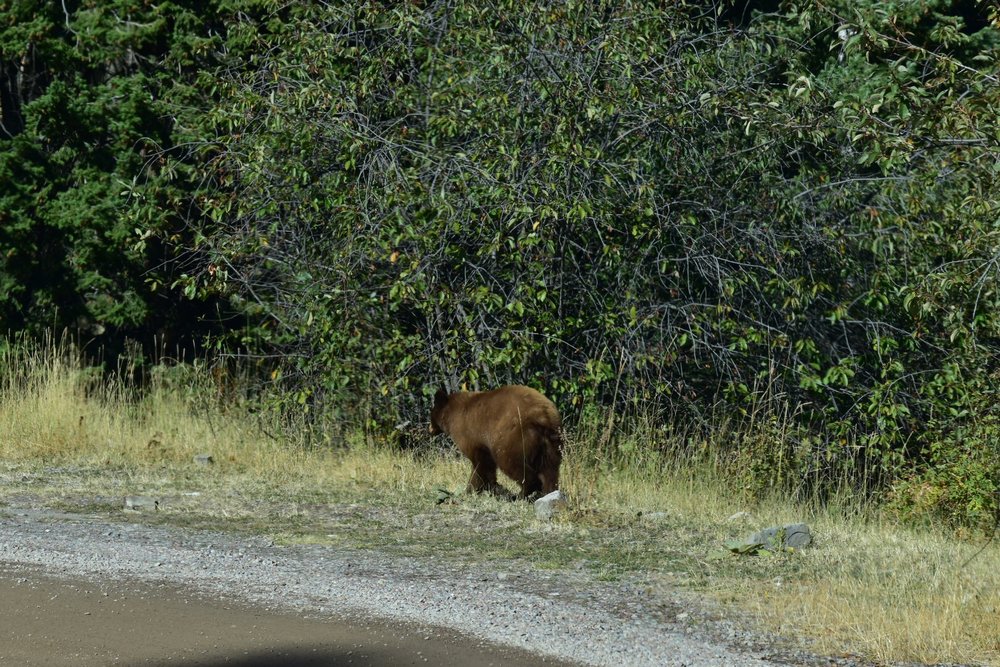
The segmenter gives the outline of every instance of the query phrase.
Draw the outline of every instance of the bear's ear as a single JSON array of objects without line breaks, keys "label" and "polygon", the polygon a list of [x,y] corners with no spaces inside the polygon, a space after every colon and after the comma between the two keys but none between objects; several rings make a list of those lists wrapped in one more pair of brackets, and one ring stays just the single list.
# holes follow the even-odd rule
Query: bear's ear
[{"label": "bear's ear", "polygon": [[436,392],[434,398],[434,402],[436,406],[446,401],[448,397],[448,393],[442,385]]}]

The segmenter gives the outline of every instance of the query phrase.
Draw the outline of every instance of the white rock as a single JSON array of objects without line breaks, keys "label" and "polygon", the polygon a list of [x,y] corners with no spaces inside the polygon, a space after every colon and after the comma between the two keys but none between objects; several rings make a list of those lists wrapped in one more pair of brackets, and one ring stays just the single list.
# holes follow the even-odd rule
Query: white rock
[{"label": "white rock", "polygon": [[124,508],[130,510],[138,511],[146,509],[158,510],[159,501],[153,498],[146,496],[125,496],[124,501]]},{"label": "white rock", "polygon": [[555,515],[564,510],[567,506],[567,498],[560,490],[556,490],[540,498],[534,502],[536,517],[541,520],[549,520]]}]

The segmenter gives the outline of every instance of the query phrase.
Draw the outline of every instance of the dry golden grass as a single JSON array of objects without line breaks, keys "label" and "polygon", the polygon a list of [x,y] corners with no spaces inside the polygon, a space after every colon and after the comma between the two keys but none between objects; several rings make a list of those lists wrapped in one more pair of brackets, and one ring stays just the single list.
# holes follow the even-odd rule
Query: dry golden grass
[{"label": "dry golden grass", "polygon": [[1000,560],[996,546],[970,559],[979,549],[972,545],[951,540],[941,533],[911,531],[892,524],[859,525],[830,518],[817,523],[823,543],[795,556],[803,561],[793,576],[778,576],[758,587],[750,606],[768,625],[801,633],[814,639],[818,652],[853,651],[880,662],[1000,664],[1000,579],[997,575]]},{"label": "dry golden grass", "polygon": [[[994,544],[963,566],[977,548],[942,531],[907,529],[863,508],[808,507],[777,499],[749,507],[723,483],[724,466],[708,457],[698,464],[673,461],[636,441],[615,452],[597,452],[600,432],[571,432],[561,482],[577,508],[558,538],[571,559],[580,546],[576,533],[587,534],[588,558],[611,573],[617,563],[648,572],[651,580],[684,581],[753,613],[765,627],[806,637],[820,653],[852,652],[883,662],[895,661],[1000,664],[1000,549]],[[358,498],[390,504],[420,503],[422,513],[439,485],[460,492],[468,475],[467,464],[453,454],[403,452],[360,438],[340,449],[312,449],[265,435],[275,431],[238,407],[224,408],[202,399],[195,372],[190,382],[162,382],[138,400],[119,384],[100,381],[60,348],[0,348],[0,458],[9,466],[108,469],[132,486],[176,485],[193,470],[200,470],[193,484],[265,503],[308,496],[332,503]],[[753,528],[806,519],[818,538],[814,548],[774,557],[707,559],[708,553],[725,539],[753,530],[726,522],[728,515],[748,508],[754,516]],[[491,512],[507,523],[522,521],[525,513],[486,503],[467,511]],[[638,512],[668,513],[671,522],[656,529],[634,521]],[[518,547],[513,532],[503,545],[515,558],[533,548],[530,540]],[[196,469],[191,457],[209,451],[218,463],[210,469]],[[298,541],[323,540],[304,532],[290,538]],[[670,576],[657,570],[669,555]]]},{"label": "dry golden grass", "polygon": [[200,398],[197,387],[179,386],[177,381],[158,383],[138,401],[115,380],[99,380],[93,371],[81,368],[65,350],[51,346],[40,350],[19,348],[0,350],[0,460],[28,465],[102,467],[124,470],[134,478],[155,478],[190,467],[195,454],[210,453],[217,464],[211,468],[217,482],[264,493],[282,489],[296,493],[346,487],[431,491],[440,483],[458,490],[467,474],[461,461],[455,456],[421,456],[359,441],[341,449],[312,449],[267,435],[281,429],[238,407],[229,409]]}]

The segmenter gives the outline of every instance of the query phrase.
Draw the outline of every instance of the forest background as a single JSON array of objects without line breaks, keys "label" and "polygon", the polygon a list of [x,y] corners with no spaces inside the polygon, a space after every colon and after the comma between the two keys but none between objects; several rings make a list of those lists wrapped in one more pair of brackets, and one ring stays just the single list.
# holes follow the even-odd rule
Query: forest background
[{"label": "forest background", "polygon": [[411,446],[407,422],[422,425],[435,387],[481,389],[512,381],[538,387],[560,404],[570,424],[595,424],[591,456],[636,447],[683,449],[715,433],[724,442],[734,483],[751,495],[775,489],[820,495],[848,483],[908,519],[984,528],[995,525],[1000,495],[1000,188],[1000,15],[992,3],[969,0],[782,2],[535,2],[442,0],[383,2],[0,0],[0,323],[9,345],[66,331],[94,361],[141,384],[166,367],[203,368],[222,392],[284,416],[316,446],[339,446],[351,428]]}]

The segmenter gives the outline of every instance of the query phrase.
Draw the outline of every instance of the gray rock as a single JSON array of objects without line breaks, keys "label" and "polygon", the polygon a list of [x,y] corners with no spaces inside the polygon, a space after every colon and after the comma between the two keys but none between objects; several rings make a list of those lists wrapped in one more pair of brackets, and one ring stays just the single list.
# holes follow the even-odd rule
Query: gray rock
[{"label": "gray rock", "polygon": [[796,549],[808,546],[812,541],[809,527],[804,522],[777,527],[769,527],[754,534],[746,540],[746,544],[758,544],[768,549],[792,548]]},{"label": "gray rock", "polygon": [[128,510],[138,511],[147,510],[158,510],[159,501],[151,497],[145,496],[125,496],[124,501],[124,508]]},{"label": "gray rock", "polygon": [[560,490],[556,490],[539,499],[534,502],[536,517],[541,520],[549,520],[555,515],[565,510],[567,503],[567,498]]},{"label": "gray rock", "polygon": [[209,454],[199,454],[194,456],[193,460],[196,464],[208,466],[214,463],[214,458]]}]

